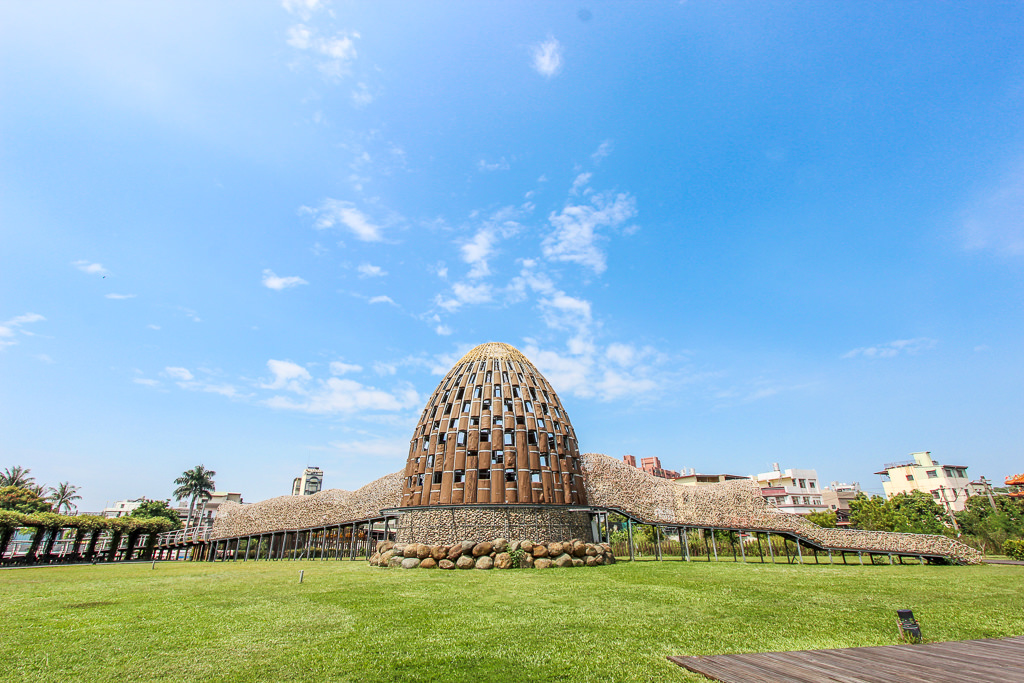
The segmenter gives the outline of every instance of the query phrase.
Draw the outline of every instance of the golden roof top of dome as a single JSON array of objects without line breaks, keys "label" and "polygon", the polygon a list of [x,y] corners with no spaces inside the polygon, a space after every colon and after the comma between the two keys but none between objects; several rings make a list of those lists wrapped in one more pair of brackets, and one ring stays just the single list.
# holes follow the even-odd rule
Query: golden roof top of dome
[{"label": "golden roof top of dome", "polygon": [[494,342],[486,342],[475,347],[465,354],[456,364],[471,361],[495,359],[502,360],[509,359],[518,362],[532,364],[527,357],[514,347],[506,343]]}]

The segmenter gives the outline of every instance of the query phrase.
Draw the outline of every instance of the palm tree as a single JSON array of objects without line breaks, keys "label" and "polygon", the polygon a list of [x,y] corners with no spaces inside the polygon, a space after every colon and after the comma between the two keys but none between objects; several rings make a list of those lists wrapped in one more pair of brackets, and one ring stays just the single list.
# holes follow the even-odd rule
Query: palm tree
[{"label": "palm tree", "polygon": [[13,486],[22,488],[26,488],[34,483],[34,478],[30,476],[30,469],[18,466],[4,469],[3,473],[0,473],[0,487]]},{"label": "palm tree", "polygon": [[73,508],[78,507],[71,501],[81,500],[81,496],[77,494],[79,487],[71,485],[67,482],[60,482],[57,487],[52,489],[48,500],[53,504],[55,512],[60,513],[63,511],[70,513]]},{"label": "palm tree", "polygon": [[216,474],[216,471],[208,470],[201,464],[185,472],[173,482],[178,486],[173,493],[176,500],[190,499],[189,512],[185,527],[187,530],[191,522],[196,499],[210,499],[215,486],[213,478]]}]

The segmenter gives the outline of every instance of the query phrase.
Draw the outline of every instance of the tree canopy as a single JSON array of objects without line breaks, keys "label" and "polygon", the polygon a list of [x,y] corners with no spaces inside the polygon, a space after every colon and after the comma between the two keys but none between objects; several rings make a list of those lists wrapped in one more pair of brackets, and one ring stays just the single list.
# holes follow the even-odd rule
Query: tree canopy
[{"label": "tree canopy", "polygon": [[927,494],[920,491],[915,491],[910,494],[900,493],[887,500],[879,496],[868,496],[861,492],[850,504],[850,519],[852,528],[868,530],[911,533],[942,534],[948,529],[943,522],[945,511]]},{"label": "tree canopy", "polygon": [[181,528],[181,523],[179,517],[178,512],[171,507],[167,501],[153,500],[145,500],[127,516],[138,519],[153,519],[160,518],[168,520],[172,523],[171,529],[176,529]]},{"label": "tree canopy", "polygon": [[35,491],[28,488],[16,486],[5,486],[0,489],[0,510],[7,510],[24,514],[30,514],[46,512],[51,512],[52,508],[51,503],[44,499]]}]

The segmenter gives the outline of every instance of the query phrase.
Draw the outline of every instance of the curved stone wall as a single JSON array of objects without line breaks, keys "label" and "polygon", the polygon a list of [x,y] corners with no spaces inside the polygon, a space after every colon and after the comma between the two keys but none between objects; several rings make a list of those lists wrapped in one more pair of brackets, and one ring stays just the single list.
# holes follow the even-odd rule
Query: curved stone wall
[{"label": "curved stone wall", "polygon": [[420,510],[409,509],[399,516],[396,525],[396,543],[422,543],[430,545],[452,544],[458,541],[482,542],[497,537],[512,539],[532,539],[539,543],[547,543],[569,539],[588,538],[592,535],[589,512],[572,512],[563,507],[533,506],[495,507],[473,506],[446,507],[431,507]]}]

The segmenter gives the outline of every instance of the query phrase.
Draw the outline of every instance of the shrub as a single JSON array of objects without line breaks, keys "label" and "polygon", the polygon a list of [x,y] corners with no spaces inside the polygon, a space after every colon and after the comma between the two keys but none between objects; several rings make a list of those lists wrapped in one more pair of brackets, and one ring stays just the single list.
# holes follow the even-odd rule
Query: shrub
[{"label": "shrub", "polygon": [[1015,540],[1011,539],[1005,541],[1003,545],[1003,552],[1012,559],[1024,561],[1024,540]]}]

